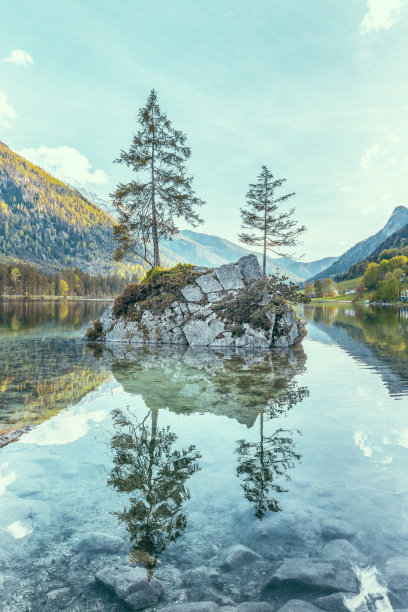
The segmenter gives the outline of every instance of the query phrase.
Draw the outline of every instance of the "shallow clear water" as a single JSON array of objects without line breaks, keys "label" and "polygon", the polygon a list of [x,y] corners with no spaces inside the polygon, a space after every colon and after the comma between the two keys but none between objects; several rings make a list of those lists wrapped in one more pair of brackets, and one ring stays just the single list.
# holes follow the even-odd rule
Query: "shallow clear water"
[{"label": "shallow clear water", "polygon": [[[293,598],[309,601],[343,589],[345,572],[359,577],[358,592],[348,596],[347,610],[390,610],[408,607],[407,591],[380,592],[387,559],[408,556],[408,382],[407,365],[408,311],[318,305],[305,307],[304,315],[309,322],[309,334],[301,346],[289,351],[253,354],[186,350],[85,346],[74,340],[81,327],[97,316],[96,310],[73,317],[68,305],[67,326],[47,315],[13,329],[10,312],[3,316],[0,357],[12,382],[4,388],[0,417],[4,431],[28,418],[40,425],[0,451],[0,606],[5,610],[128,610],[122,598],[94,579],[100,570],[130,563],[142,565],[148,576],[159,579],[165,589],[160,601],[147,609],[154,610],[184,599],[235,606],[244,601],[266,601],[278,607]],[[286,559],[300,559],[299,564],[329,563],[332,579],[308,584],[300,579],[270,579]],[[99,532],[124,539],[121,549],[115,539],[98,551],[88,536]],[[241,544],[260,557],[242,551],[228,557],[229,548]],[[34,392],[36,376],[45,390],[43,395]],[[53,379],[61,382],[49,391]],[[63,375],[70,374],[70,386]]]}]

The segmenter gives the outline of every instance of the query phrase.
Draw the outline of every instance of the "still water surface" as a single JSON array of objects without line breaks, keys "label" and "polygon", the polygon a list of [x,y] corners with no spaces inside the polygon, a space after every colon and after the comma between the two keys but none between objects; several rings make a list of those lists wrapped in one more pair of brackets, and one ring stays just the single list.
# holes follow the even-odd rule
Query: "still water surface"
[{"label": "still water surface", "polygon": [[[0,449],[0,608],[8,612],[28,610],[125,611],[128,592],[106,588],[117,566],[141,566],[149,579],[147,592],[157,579],[164,590],[146,609],[156,611],[178,601],[211,601],[234,610],[240,602],[263,601],[278,609],[291,599],[304,600],[327,610],[394,610],[408,608],[408,310],[326,305],[303,307],[310,333],[301,346],[285,352],[251,353],[114,346],[88,346],[76,340],[82,329],[103,311],[105,304],[0,304],[0,430],[4,432],[32,422],[39,425],[17,442]],[[318,599],[340,591],[349,593],[338,602]],[[95,575],[105,576],[105,586]]]}]

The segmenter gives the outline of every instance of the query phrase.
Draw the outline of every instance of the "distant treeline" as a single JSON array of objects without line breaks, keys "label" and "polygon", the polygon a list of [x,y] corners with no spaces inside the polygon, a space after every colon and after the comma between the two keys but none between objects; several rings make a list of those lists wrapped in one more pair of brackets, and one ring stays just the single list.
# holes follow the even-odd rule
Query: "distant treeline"
[{"label": "distant treeline", "polygon": [[40,295],[58,296],[109,297],[119,295],[129,283],[138,281],[136,276],[124,277],[118,274],[106,276],[100,274],[92,275],[77,268],[69,268],[53,273],[40,271],[32,265],[24,263],[0,263],[0,296],[9,295],[42,296]]}]

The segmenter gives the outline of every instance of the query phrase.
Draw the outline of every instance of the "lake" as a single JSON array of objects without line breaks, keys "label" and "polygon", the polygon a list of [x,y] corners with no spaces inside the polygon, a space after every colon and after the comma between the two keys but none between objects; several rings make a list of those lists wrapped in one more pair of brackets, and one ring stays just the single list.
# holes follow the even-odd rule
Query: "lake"
[{"label": "lake", "polygon": [[[118,612],[143,607],[148,610],[248,612],[278,610],[290,600],[300,600],[283,610],[326,610],[383,611],[408,609],[408,309],[335,304],[306,305],[301,312],[308,322],[308,337],[293,350],[251,353],[170,348],[87,345],[77,339],[106,306],[103,302],[17,303],[0,302],[0,433],[30,424],[36,426],[17,441],[0,449],[0,609],[6,612],[62,610]],[[242,602],[265,602],[264,606],[245,606]]]}]

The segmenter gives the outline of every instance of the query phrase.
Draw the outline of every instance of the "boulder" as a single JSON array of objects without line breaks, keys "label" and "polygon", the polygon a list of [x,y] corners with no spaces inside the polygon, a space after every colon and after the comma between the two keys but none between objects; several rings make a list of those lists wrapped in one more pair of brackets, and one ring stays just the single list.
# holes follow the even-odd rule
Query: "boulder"
[{"label": "boulder", "polygon": [[120,537],[98,532],[89,534],[73,545],[73,549],[75,552],[96,553],[102,553],[113,554],[118,552],[124,546],[124,540]]},{"label": "boulder", "polygon": [[218,571],[214,568],[206,566],[200,566],[198,567],[184,572],[183,579],[184,585],[188,587],[197,585],[208,584],[217,585],[220,580],[220,575]]},{"label": "boulder", "polygon": [[209,319],[202,320],[190,319],[183,327],[183,332],[187,341],[190,346],[207,346],[213,343],[218,335],[224,331],[224,325],[221,321],[215,320],[207,320]]},{"label": "boulder", "polygon": [[227,550],[223,561],[221,565],[221,569],[229,571],[230,570],[238,569],[244,565],[251,563],[256,560],[261,559],[260,555],[256,553],[248,547],[239,544],[232,547]]},{"label": "boulder", "polygon": [[239,267],[233,263],[229,263],[221,266],[215,270],[215,274],[218,280],[222,286],[224,290],[233,290],[242,288],[245,286],[243,278],[241,275]]},{"label": "boulder", "polygon": [[286,558],[283,563],[271,576],[265,586],[267,588],[279,588],[287,586],[292,586],[299,590],[312,588],[328,593],[340,591],[346,591],[356,593],[359,589],[359,582],[355,574],[350,568],[336,567],[331,563],[327,562],[313,561],[307,558]]},{"label": "boulder", "polygon": [[239,267],[241,275],[245,283],[248,283],[250,280],[262,277],[262,272],[259,263],[258,259],[255,255],[251,254],[243,257],[238,260],[236,265]]},{"label": "boulder", "polygon": [[313,605],[302,600],[293,599],[287,602],[283,607],[279,608],[279,612],[320,612],[320,609]]},{"label": "boulder", "polygon": [[132,609],[137,610],[156,605],[163,594],[163,588],[161,583],[154,577],[149,580],[146,569],[140,567],[124,566],[107,567],[100,571],[96,575],[96,580],[115,592],[119,599],[123,600]]},{"label": "boulder", "polygon": [[324,546],[323,551],[323,555],[325,559],[332,561],[336,561],[344,563],[349,563],[355,562],[362,559],[362,555],[348,540],[342,539],[334,539],[329,542]]},{"label": "boulder", "polygon": [[188,302],[199,302],[204,296],[204,295],[200,288],[196,286],[187,286],[180,290],[182,294]]},{"label": "boulder", "polygon": [[276,610],[276,606],[266,602],[244,602],[240,604],[236,607],[237,612],[273,612]]},{"label": "boulder", "polygon": [[391,590],[395,592],[408,591],[408,557],[392,557],[385,563],[385,576],[388,582],[388,585]]},{"label": "boulder", "polygon": [[346,522],[342,520],[336,519],[328,519],[322,522],[322,527],[321,531],[324,538],[331,539],[352,539],[356,534],[356,530],[350,525]]},{"label": "boulder", "polygon": [[210,273],[200,274],[198,268],[187,267],[184,271],[178,268],[175,274],[166,271],[159,287],[147,278],[144,291],[137,290],[137,285],[131,285],[123,293],[86,332],[83,338],[90,341],[121,342],[136,344],[172,344],[199,347],[259,349],[264,348],[286,348],[299,342],[306,333],[304,325],[289,305],[278,305],[272,294],[264,294],[264,299],[259,302],[259,286],[250,284],[253,279],[259,279],[262,275],[256,256],[250,255],[240,259],[236,264],[226,264]]},{"label": "boulder", "polygon": [[62,609],[66,607],[69,603],[73,597],[71,589],[67,587],[61,587],[63,588],[53,589],[47,593],[47,599],[54,607],[54,609]]},{"label": "boulder", "polygon": [[326,596],[321,597],[315,600],[315,604],[320,608],[325,611],[330,612],[349,612],[350,608],[346,601],[356,595],[352,593],[333,593],[333,594]]},{"label": "boulder", "polygon": [[222,291],[223,287],[213,275],[209,274],[205,274],[197,278],[196,282],[204,293],[208,294],[209,293],[217,292]]},{"label": "boulder", "polygon": [[170,605],[165,607],[161,609],[161,612],[216,612],[219,610],[219,606],[215,602],[209,601],[204,601],[202,602],[187,602]]}]

